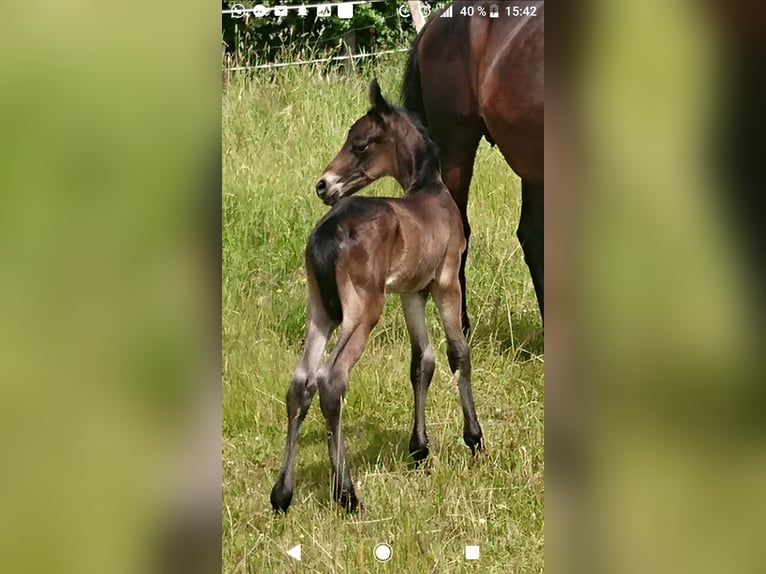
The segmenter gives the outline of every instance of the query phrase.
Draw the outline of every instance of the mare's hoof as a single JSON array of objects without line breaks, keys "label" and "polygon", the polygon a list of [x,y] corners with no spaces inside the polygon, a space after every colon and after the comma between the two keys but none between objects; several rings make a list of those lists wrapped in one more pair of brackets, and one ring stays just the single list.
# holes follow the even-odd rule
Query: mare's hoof
[{"label": "mare's hoof", "polygon": [[426,460],[429,455],[430,450],[426,447],[413,451],[410,453],[413,460],[416,468],[420,467],[425,460]]},{"label": "mare's hoof", "polygon": [[277,483],[271,491],[270,500],[273,510],[277,513],[282,513],[286,514],[291,503],[293,494],[291,490],[286,489],[284,485]]},{"label": "mare's hoof", "polygon": [[468,337],[469,338],[471,330],[471,326],[470,321],[466,315],[462,319],[462,330],[463,334],[467,341]]}]

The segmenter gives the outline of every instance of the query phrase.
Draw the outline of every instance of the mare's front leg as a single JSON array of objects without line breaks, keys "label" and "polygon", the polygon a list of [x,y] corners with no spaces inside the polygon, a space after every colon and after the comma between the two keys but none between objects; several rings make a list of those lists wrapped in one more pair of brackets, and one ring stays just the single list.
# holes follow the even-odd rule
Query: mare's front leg
[{"label": "mare's front leg", "polygon": [[517,233],[533,283],[541,315],[544,319],[544,185],[535,185],[522,180],[522,210]]},{"label": "mare's front leg", "polygon": [[432,288],[432,294],[436,303],[446,335],[448,346],[448,360],[452,373],[456,374],[464,420],[464,428],[463,435],[464,441],[473,454],[484,449],[482,431],[477,418],[471,387],[471,364],[470,351],[461,327],[461,301],[460,286],[456,278],[446,284],[436,285]]},{"label": "mare's front leg", "polygon": [[349,313],[344,306],[344,318],[340,338],[327,364],[320,368],[317,381],[319,390],[321,408],[326,421],[328,441],[328,451],[333,473],[332,482],[333,499],[338,502],[349,513],[355,513],[359,506],[346,460],[345,446],[342,431],[342,414],[344,399],[347,391],[350,371],[362,355],[371,331],[380,316],[383,299],[382,293],[377,301],[370,301],[360,313],[362,317],[354,317],[355,313]]},{"label": "mare's front leg", "polygon": [[413,429],[409,445],[409,452],[417,465],[429,455],[428,442],[425,423],[425,406],[427,393],[433,376],[435,365],[433,350],[429,342],[425,317],[425,307],[427,299],[427,291],[417,293],[401,294],[401,300],[411,344],[412,354],[410,372],[410,378],[413,390],[414,402],[414,418]]},{"label": "mare's front leg", "polygon": [[312,318],[310,309],[305,344],[303,354],[294,372],[286,398],[286,402],[288,422],[285,452],[281,469],[270,496],[271,505],[275,511],[286,513],[292,501],[294,482],[293,472],[300,428],[307,414],[317,388],[317,370],[329,336],[335,326],[319,308]]},{"label": "mare's front leg", "polygon": [[460,211],[466,245],[461,257],[459,272],[459,279],[461,290],[461,321],[463,333],[467,337],[470,331],[470,321],[467,309],[466,295],[467,291],[465,271],[469,248],[471,229],[468,219],[468,199],[475,158],[482,133],[482,124],[478,117],[472,117],[466,120],[460,120],[450,114],[449,120],[440,126],[434,126],[434,140],[441,150],[442,177]]}]

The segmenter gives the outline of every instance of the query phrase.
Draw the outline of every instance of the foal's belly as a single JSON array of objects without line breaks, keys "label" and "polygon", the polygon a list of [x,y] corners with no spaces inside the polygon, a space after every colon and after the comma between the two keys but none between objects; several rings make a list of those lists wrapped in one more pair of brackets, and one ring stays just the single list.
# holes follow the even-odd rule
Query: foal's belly
[{"label": "foal's belly", "polygon": [[[398,239],[389,253],[388,265],[385,282],[386,291],[394,293],[411,293],[421,291],[429,286],[439,275],[446,260],[460,259],[460,255],[453,252],[459,248],[453,231],[456,226],[462,227],[460,217],[450,196],[446,193],[425,197],[417,209],[399,210]],[[454,210],[454,215],[449,208]]]},{"label": "foal's belly", "polygon": [[391,267],[386,276],[386,291],[394,293],[410,293],[424,290],[436,278],[438,270],[443,262],[443,258],[433,254],[420,253],[420,257],[404,258]]},{"label": "foal's belly", "polygon": [[414,276],[402,273],[398,274],[392,271],[386,278],[386,291],[393,293],[409,293],[421,291],[427,287],[432,282],[435,277],[435,271],[428,274],[424,274],[420,273]]}]

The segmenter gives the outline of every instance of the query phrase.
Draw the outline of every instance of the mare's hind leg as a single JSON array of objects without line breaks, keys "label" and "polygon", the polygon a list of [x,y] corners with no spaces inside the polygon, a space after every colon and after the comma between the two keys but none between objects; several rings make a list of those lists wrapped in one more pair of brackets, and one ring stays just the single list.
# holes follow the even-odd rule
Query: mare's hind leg
[{"label": "mare's hind leg", "polygon": [[402,294],[401,299],[410,340],[412,353],[410,375],[414,398],[414,418],[413,429],[409,445],[409,452],[417,464],[422,461],[429,455],[428,440],[425,425],[425,405],[427,393],[433,376],[435,363],[433,351],[428,338],[425,316],[425,307],[427,299],[427,291],[416,293]]},{"label": "mare's hind leg", "polygon": [[294,484],[293,474],[299,431],[308,411],[317,388],[317,372],[329,335],[337,324],[328,318],[319,301],[314,306],[309,302],[309,316],[303,354],[295,370],[287,393],[286,402],[288,422],[285,452],[281,469],[270,496],[271,505],[275,511],[286,512],[292,500]]},{"label": "mare's hind leg", "polygon": [[344,316],[340,338],[328,362],[320,368],[317,380],[319,391],[321,409],[326,420],[328,441],[328,450],[333,472],[332,485],[333,499],[339,502],[348,513],[356,512],[359,503],[355,493],[349,470],[346,464],[345,447],[342,432],[342,411],[344,398],[347,391],[350,371],[362,355],[371,331],[379,319],[383,306],[383,293],[373,295],[360,302],[360,306],[352,310],[344,299]]},{"label": "mare's hind leg", "polygon": [[434,284],[431,291],[439,311],[448,344],[448,359],[451,371],[457,376],[464,421],[463,439],[466,444],[471,450],[472,454],[483,450],[482,431],[477,418],[471,387],[471,366],[470,351],[461,327],[461,300],[459,284],[454,280],[445,285]]},{"label": "mare's hind leg", "polygon": [[529,183],[522,180],[522,210],[517,235],[523,250],[526,262],[529,268],[541,314],[544,319],[544,189],[543,185]]}]

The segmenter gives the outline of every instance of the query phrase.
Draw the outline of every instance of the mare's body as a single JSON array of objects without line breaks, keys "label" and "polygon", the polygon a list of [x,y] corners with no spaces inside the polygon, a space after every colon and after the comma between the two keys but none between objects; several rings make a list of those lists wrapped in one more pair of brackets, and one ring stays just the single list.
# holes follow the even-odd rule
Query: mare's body
[{"label": "mare's body", "polygon": [[[460,209],[467,242],[470,238],[467,205],[476,151],[482,136],[498,147],[510,167],[522,179],[522,212],[517,232],[533,282],[541,313],[544,307],[543,235],[544,231],[544,149],[544,2],[525,2],[522,7],[534,8],[535,16],[503,17],[496,19],[455,17],[441,19],[439,11],[424,26],[411,49],[403,83],[403,106],[419,116],[439,149],[443,179]],[[463,327],[468,331],[469,321],[465,306],[465,265],[468,249],[466,248],[460,271],[463,300]]]}]

